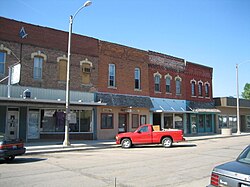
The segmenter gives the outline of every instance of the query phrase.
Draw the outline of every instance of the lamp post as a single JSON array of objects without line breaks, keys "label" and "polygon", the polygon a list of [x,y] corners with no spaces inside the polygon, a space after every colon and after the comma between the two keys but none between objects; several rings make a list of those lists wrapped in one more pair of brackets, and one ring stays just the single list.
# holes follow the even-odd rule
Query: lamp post
[{"label": "lamp post", "polygon": [[250,61],[246,61],[239,64],[236,64],[236,81],[237,97],[237,134],[241,134],[240,121],[240,116],[239,101],[239,84],[238,73],[239,65],[241,65],[245,63],[250,62]]},{"label": "lamp post", "polygon": [[65,129],[65,136],[63,144],[63,146],[70,146],[69,137],[69,124],[70,116],[69,118],[70,112],[70,60],[71,52],[70,54],[71,46],[71,39],[72,29],[73,21],[76,16],[79,12],[81,10],[85,7],[89,6],[93,3],[90,1],[86,1],[75,13],[74,15],[70,15],[69,22],[69,29],[68,46],[68,56],[67,67],[66,84],[66,112]]}]

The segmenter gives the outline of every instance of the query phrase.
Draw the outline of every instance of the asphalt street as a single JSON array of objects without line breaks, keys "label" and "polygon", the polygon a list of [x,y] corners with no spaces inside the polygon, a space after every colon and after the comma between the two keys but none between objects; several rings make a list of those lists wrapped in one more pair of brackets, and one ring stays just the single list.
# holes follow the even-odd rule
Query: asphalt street
[{"label": "asphalt street", "polygon": [[123,149],[119,147],[108,149],[84,150],[69,152],[63,152],[43,154],[34,154],[17,157],[14,161],[8,163],[0,159],[0,186],[8,187],[11,186],[57,186],[110,187],[114,186],[121,187],[138,187],[142,186],[147,187],[153,187],[157,186],[162,187],[170,186],[181,187],[201,187],[209,184],[210,176],[213,167],[219,164],[235,159],[239,154],[250,142],[250,136],[244,136],[221,139],[213,139],[188,142],[176,144],[171,148],[163,148],[161,145],[139,146],[129,149]]}]

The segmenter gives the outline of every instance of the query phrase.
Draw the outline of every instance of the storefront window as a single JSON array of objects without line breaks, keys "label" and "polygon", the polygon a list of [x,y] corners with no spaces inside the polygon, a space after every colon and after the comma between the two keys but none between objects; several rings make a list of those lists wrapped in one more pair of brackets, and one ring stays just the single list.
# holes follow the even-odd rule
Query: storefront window
[{"label": "storefront window", "polygon": [[[49,109],[47,110],[41,110],[41,117],[42,121],[41,126],[41,132],[64,132],[65,130],[65,118],[66,116],[64,111],[60,111]],[[92,110],[84,110],[80,111],[76,110],[78,111],[71,111],[69,115],[69,131],[72,132],[92,132]]]},{"label": "storefront window", "polygon": [[191,115],[191,132],[193,133],[197,133],[197,129],[196,120],[196,115]]},{"label": "storefront window", "polygon": [[183,115],[181,114],[176,114],[175,117],[175,128],[178,129],[183,129]]},{"label": "storefront window", "polygon": [[223,128],[227,127],[227,116],[225,116],[219,115],[218,120],[219,118],[219,128]]},{"label": "storefront window", "polygon": [[229,128],[232,128],[233,130],[233,132],[237,130],[237,117],[235,116],[229,116]]},{"label": "storefront window", "polygon": [[250,128],[250,115],[248,116],[246,116],[246,122],[247,128]]},{"label": "storefront window", "polygon": [[171,114],[164,114],[164,127],[165,129],[172,128],[173,128],[173,115]]},{"label": "storefront window", "polygon": [[113,129],[113,114],[106,113],[102,113],[101,116],[101,128],[104,129]]}]

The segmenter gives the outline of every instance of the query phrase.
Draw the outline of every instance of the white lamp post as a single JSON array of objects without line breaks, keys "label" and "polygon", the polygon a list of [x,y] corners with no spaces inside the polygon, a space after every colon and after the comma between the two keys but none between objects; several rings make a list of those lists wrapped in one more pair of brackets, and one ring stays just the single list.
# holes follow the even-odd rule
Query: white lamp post
[{"label": "white lamp post", "polygon": [[66,111],[65,128],[65,138],[63,144],[65,146],[70,146],[69,137],[69,124],[70,116],[69,118],[70,112],[70,78],[70,60],[71,52],[70,54],[71,46],[71,39],[72,29],[73,21],[76,16],[80,10],[81,10],[85,7],[89,6],[93,3],[90,1],[86,1],[75,13],[72,17],[72,14],[69,19],[69,30],[68,47],[68,56],[67,67],[66,84]]},{"label": "white lamp post", "polygon": [[245,63],[250,62],[250,61],[246,61],[239,64],[236,64],[236,81],[237,97],[237,134],[241,134],[240,121],[240,116],[239,101],[239,86],[238,71],[239,65],[241,65]]}]

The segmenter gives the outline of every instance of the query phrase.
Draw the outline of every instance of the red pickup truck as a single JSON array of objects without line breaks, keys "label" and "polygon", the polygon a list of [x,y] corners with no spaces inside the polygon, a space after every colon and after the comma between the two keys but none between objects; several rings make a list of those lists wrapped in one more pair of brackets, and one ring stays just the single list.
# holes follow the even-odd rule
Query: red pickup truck
[{"label": "red pickup truck", "polygon": [[173,142],[178,142],[185,141],[182,130],[174,129],[169,129],[161,131],[154,131],[153,126],[150,124],[140,126],[135,132],[130,132],[117,134],[116,139],[116,144],[120,144],[124,148],[129,148],[134,144],[161,144],[166,148],[171,147]]}]

